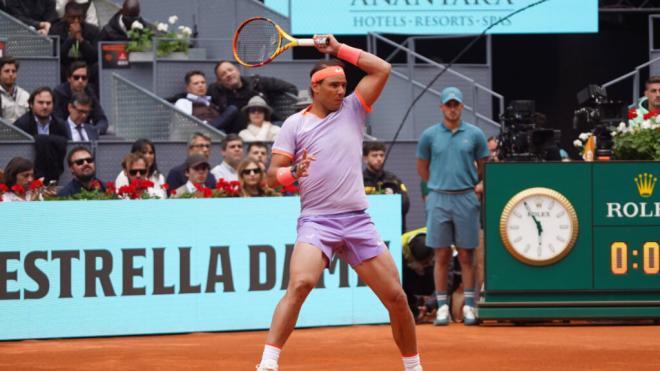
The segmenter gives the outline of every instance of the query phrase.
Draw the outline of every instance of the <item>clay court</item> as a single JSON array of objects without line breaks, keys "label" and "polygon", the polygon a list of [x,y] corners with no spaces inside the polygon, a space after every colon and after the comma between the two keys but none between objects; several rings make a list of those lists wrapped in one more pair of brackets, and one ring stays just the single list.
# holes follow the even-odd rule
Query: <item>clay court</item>
[{"label": "clay court", "polygon": [[[494,325],[474,327],[453,324],[444,328],[422,325],[417,327],[422,358],[426,370],[600,370],[660,370],[660,327],[649,325],[552,325],[532,326]],[[261,354],[265,331],[230,333],[197,333],[177,335],[74,339],[32,340],[0,343],[0,370],[253,370]],[[281,370],[401,370],[402,366],[390,334],[388,325],[303,329],[295,331],[283,353],[280,364]]]}]

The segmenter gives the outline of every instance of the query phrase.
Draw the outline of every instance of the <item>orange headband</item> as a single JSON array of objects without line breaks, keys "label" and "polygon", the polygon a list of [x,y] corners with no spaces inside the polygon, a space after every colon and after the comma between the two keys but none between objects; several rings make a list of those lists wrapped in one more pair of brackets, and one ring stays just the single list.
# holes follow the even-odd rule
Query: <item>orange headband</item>
[{"label": "orange headband", "polygon": [[329,77],[340,76],[345,76],[343,68],[339,66],[330,66],[322,69],[314,73],[311,78],[311,82],[314,83],[325,79]]}]

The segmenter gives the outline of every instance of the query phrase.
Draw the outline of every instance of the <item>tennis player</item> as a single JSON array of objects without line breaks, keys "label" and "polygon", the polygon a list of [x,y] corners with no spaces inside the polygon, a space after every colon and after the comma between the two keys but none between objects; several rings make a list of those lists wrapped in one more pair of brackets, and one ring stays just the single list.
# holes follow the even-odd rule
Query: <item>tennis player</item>
[{"label": "tennis player", "polygon": [[[290,262],[290,278],[286,293],[275,310],[261,361],[257,368],[261,371],[277,370],[280,351],[294,329],[302,304],[335,254],[349,263],[361,278],[376,294],[388,310],[394,339],[402,355],[405,370],[422,371],[417,348],[414,319],[408,305],[394,261],[366,211],[368,206],[363,184],[361,161],[363,134],[366,116],[384,88],[391,70],[389,63],[370,53],[339,43],[332,35],[314,36],[316,50],[339,58],[356,66],[366,73],[352,94],[345,96],[347,83],[342,62],[336,59],[319,61],[311,71],[310,90],[313,102],[310,106],[288,118],[273,146],[273,157],[268,172],[269,186],[288,185],[298,180],[301,194],[301,212],[297,226],[297,239]],[[328,44],[320,42],[321,37],[327,38]]]}]

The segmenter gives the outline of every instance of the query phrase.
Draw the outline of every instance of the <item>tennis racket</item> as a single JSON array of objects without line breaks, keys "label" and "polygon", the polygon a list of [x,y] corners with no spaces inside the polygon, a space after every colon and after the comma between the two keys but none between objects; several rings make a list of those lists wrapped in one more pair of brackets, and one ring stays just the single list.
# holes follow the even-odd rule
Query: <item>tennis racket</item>
[{"label": "tennis racket", "polygon": [[[313,47],[316,42],[328,45],[330,39],[326,38],[319,38],[317,42],[313,39],[297,39],[289,35],[278,25],[268,18],[262,17],[253,17],[246,20],[239,26],[234,35],[233,42],[233,53],[236,61],[243,66],[252,68],[262,66],[272,61],[278,56],[288,49],[299,46]],[[287,45],[283,45],[283,41],[288,41]]]}]

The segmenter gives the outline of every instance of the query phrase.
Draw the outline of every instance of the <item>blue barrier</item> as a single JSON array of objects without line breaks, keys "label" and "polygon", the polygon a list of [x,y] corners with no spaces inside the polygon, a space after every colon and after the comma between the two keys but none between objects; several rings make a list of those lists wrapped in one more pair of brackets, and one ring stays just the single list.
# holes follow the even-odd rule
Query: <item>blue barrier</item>
[{"label": "blue barrier", "polygon": [[[298,197],[264,198],[121,201],[73,201],[0,204],[5,218],[0,245],[0,340],[38,338],[99,336],[264,329],[269,327],[273,309],[283,294],[288,278],[288,263],[294,242],[299,203]],[[381,323],[388,322],[387,312],[374,294],[358,282],[356,274],[344,263],[335,259],[304,305],[298,323],[299,327]],[[397,265],[401,265],[400,226],[400,197],[369,195],[369,212],[383,239],[388,243]]]}]

